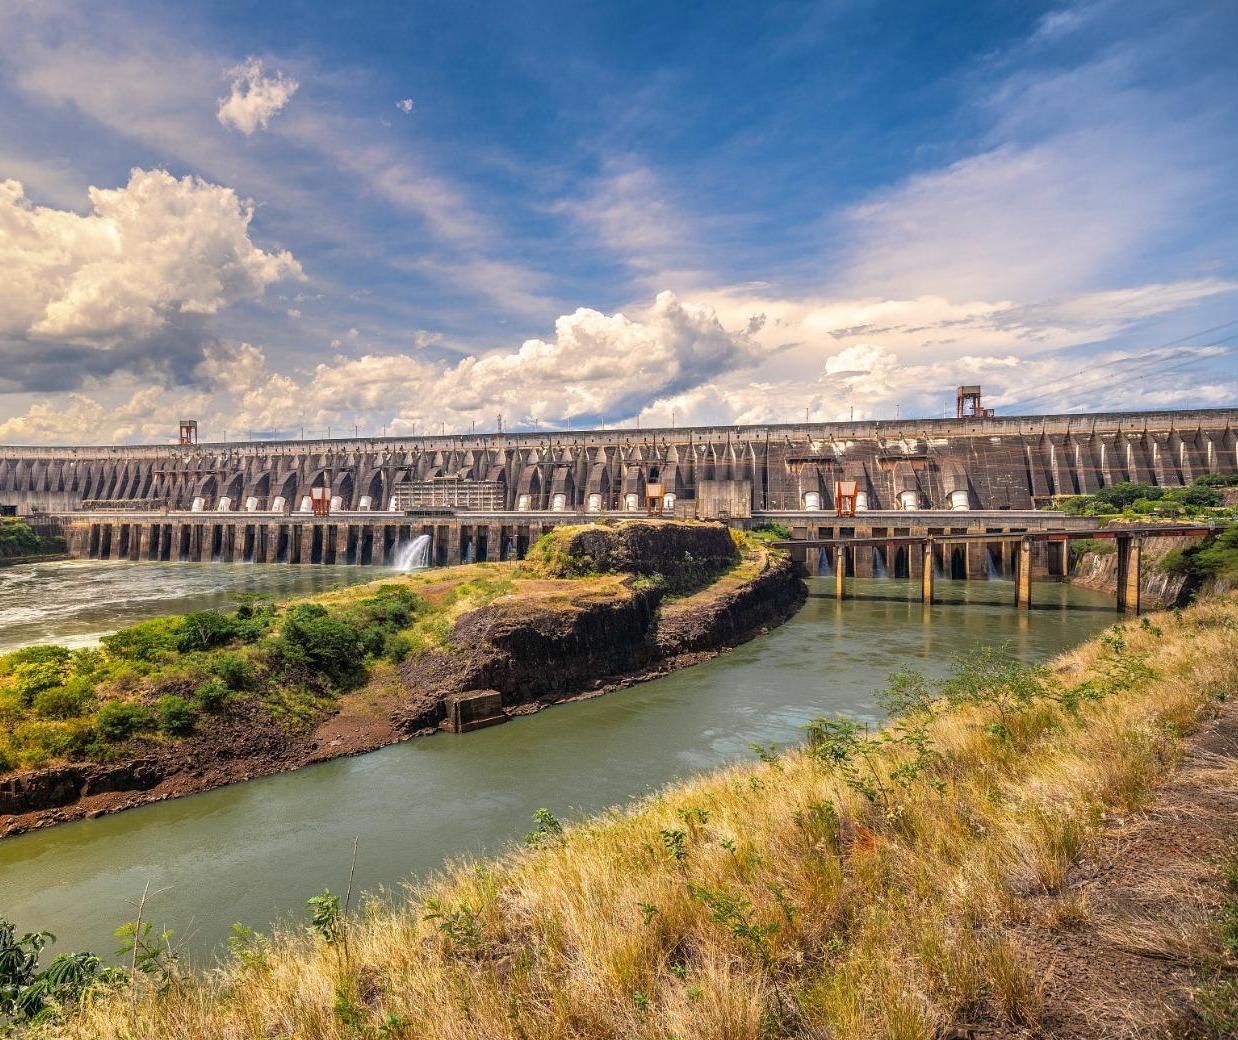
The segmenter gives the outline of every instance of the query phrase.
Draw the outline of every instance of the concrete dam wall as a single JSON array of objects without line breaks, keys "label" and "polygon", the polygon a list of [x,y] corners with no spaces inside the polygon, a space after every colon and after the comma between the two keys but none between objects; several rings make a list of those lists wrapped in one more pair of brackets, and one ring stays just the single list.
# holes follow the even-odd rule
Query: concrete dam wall
[{"label": "concrete dam wall", "polygon": [[644,512],[647,492],[656,487],[667,515],[732,518],[764,513],[831,510],[835,480],[855,480],[862,510],[1016,510],[1033,508],[1055,495],[1085,493],[1125,480],[1179,487],[1206,473],[1238,473],[1238,408],[1160,412],[668,429],[189,445],[90,447],[0,447],[0,501],[24,514],[119,510],[308,513],[312,489],[329,487],[333,512],[444,510],[479,514]]}]

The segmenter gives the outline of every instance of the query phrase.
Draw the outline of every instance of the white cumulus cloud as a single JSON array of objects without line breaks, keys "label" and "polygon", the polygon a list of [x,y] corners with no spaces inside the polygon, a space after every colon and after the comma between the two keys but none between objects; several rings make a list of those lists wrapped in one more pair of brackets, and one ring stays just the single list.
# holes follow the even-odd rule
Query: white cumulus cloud
[{"label": "white cumulus cloud", "polygon": [[220,99],[217,117],[220,123],[250,136],[260,128],[265,129],[271,118],[286,106],[299,87],[297,80],[280,72],[269,75],[264,74],[263,65],[259,59],[252,57],[228,71],[232,78],[230,96]]},{"label": "white cumulus cloud", "polygon": [[413,99],[409,98],[405,98],[396,102],[396,106],[398,109],[406,114],[411,114],[415,107]]},{"label": "white cumulus cloud", "polygon": [[303,278],[300,265],[289,252],[263,252],[248,237],[253,208],[230,189],[189,176],[178,179],[163,170],[134,170],[124,188],[88,190],[92,210],[87,215],[31,204],[17,180],[0,183],[0,337],[71,342],[104,349],[124,339],[156,333],[178,314],[210,315],[237,301],[260,297],[267,286],[283,278]]}]

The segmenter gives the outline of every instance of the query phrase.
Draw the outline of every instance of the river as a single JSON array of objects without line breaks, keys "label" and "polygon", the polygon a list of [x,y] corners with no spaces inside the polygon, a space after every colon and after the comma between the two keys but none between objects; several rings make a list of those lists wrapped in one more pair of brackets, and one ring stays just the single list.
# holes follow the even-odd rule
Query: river
[{"label": "river", "polygon": [[[752,754],[749,744],[796,743],[805,720],[840,711],[866,720],[878,717],[873,694],[896,667],[912,666],[937,675],[948,669],[950,651],[1008,641],[1023,659],[1042,660],[1079,642],[1115,620],[1111,597],[1061,584],[1038,584],[1032,611],[1013,610],[1011,582],[939,582],[940,604],[925,610],[906,581],[854,580],[854,598],[840,603],[831,597],[832,582],[813,578],[807,605],[787,624],[704,664],[614,694],[560,706],[470,735],[443,734],[281,775],[0,841],[0,914],[24,929],[49,929],[61,939],[54,949],[84,948],[111,952],[113,928],[134,915],[133,905],[149,882],[148,918],[173,928],[199,965],[239,921],[263,930],[274,920],[302,915],[305,899],[327,886],[344,891],[354,837],[359,837],[356,886],[374,892],[435,870],[448,859],[494,853],[530,829],[530,815],[541,806],[567,818],[615,805],[682,777]],[[229,566],[196,566],[228,583]]]},{"label": "river", "polygon": [[104,562],[75,560],[16,565],[0,569],[0,654],[25,645],[53,642],[76,648],[96,644],[101,635],[152,616],[234,607],[237,595],[256,594],[277,598],[307,595],[395,573],[387,568],[343,566],[226,565],[146,562]]}]

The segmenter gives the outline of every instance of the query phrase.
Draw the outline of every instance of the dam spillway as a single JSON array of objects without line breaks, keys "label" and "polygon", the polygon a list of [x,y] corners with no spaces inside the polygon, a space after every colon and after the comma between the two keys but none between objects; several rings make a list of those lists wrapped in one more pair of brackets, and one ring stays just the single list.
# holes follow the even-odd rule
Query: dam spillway
[{"label": "dam spillway", "polygon": [[659,483],[674,504],[724,505],[742,513],[831,508],[834,479],[856,480],[869,509],[933,508],[1030,509],[1058,494],[1086,494],[1123,480],[1179,487],[1204,474],[1238,472],[1238,408],[1158,412],[808,424],[305,441],[252,441],[219,444],[82,447],[0,446],[0,502],[18,506],[18,513],[160,508],[189,511],[197,499],[211,512],[223,499],[239,510],[252,500],[255,511],[269,509],[277,500],[293,510],[327,480],[342,510],[379,509],[398,499],[400,509],[444,506],[478,512],[604,512],[639,506],[645,486]]},{"label": "dam spillway", "polygon": [[[1178,488],[1205,474],[1238,473],[1238,408],[1147,412],[649,429],[176,445],[49,447],[0,446],[0,505],[61,526],[74,556],[110,559],[390,564],[413,539],[428,535],[431,564],[513,558],[555,524],[647,514],[655,488],[657,508],[665,516],[722,520],[742,527],[774,518],[790,525],[798,538],[873,537],[1028,529],[1055,515],[1036,511],[1058,495],[1087,494],[1124,480]],[[857,516],[833,523],[835,481],[856,482]],[[969,577],[989,566],[989,551],[980,545],[961,561]],[[309,506],[314,495],[329,494],[330,516],[315,515]],[[857,566],[895,570],[899,561],[879,556]]]}]

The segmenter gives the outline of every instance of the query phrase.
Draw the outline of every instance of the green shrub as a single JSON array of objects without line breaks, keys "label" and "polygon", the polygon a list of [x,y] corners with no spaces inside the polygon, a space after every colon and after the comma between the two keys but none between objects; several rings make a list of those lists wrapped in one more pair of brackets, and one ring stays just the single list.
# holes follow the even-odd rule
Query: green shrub
[{"label": "green shrub", "polygon": [[41,543],[37,534],[24,522],[14,518],[0,518],[0,557],[8,557],[28,554],[38,551]]},{"label": "green shrub", "polygon": [[17,665],[13,670],[9,689],[26,705],[30,705],[36,695],[60,684],[64,676],[63,663],[51,661],[32,661]]},{"label": "green shrub", "polygon": [[224,645],[232,640],[237,634],[236,620],[231,616],[218,611],[205,610],[188,613],[182,617],[176,647],[183,652],[201,651]]},{"label": "green shrub", "polygon": [[405,633],[388,633],[383,643],[381,654],[383,658],[394,663],[398,663],[406,659],[414,652],[415,646],[414,641]]},{"label": "green shrub", "polygon": [[223,653],[213,658],[207,665],[209,671],[219,679],[230,690],[239,691],[249,688],[254,684],[256,677],[254,668],[250,661],[236,653]]},{"label": "green shrub", "polygon": [[137,732],[151,727],[155,720],[151,711],[139,703],[127,701],[110,701],[102,706],[95,714],[94,723],[101,736],[107,740],[117,742],[127,739]]},{"label": "green shrub", "polygon": [[69,719],[86,714],[94,699],[93,688],[89,681],[79,678],[69,680],[63,684],[43,690],[34,696],[31,706],[36,714],[45,719]]},{"label": "green shrub", "polygon": [[763,541],[789,540],[792,536],[792,530],[784,523],[774,521],[760,524],[753,528],[750,533],[754,536]]},{"label": "green shrub", "polygon": [[93,726],[86,720],[59,721],[43,720],[30,720],[14,728],[10,737],[10,746],[26,766],[39,766],[51,758],[64,758],[81,757],[96,735]]},{"label": "green shrub", "polygon": [[333,615],[319,604],[303,603],[289,607],[284,616],[277,650],[285,666],[302,667],[317,671],[338,682],[356,678],[361,671],[364,654],[361,630],[351,620]]},{"label": "green shrub", "polygon": [[195,722],[195,711],[189,701],[179,695],[169,694],[159,698],[154,706],[159,728],[165,734],[177,736],[192,732]]},{"label": "green shrub", "polygon": [[211,713],[222,712],[232,698],[232,690],[223,682],[217,679],[211,679],[199,685],[194,691],[194,699],[201,710]]},{"label": "green shrub", "polygon": [[145,662],[156,661],[179,649],[182,620],[177,617],[153,619],[139,623],[102,638],[101,643],[112,657],[123,660],[127,659]]},{"label": "green shrub", "polygon": [[10,675],[18,665],[51,663],[62,664],[70,659],[71,653],[66,647],[55,645],[35,645],[18,649],[0,657],[0,675]]},{"label": "green shrub", "polygon": [[5,749],[0,748],[0,775],[13,770],[15,766]]},{"label": "green shrub", "polygon": [[1203,508],[1222,506],[1224,499],[1223,494],[1211,486],[1197,482],[1190,486],[1169,492],[1166,497],[1185,505]]}]

